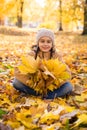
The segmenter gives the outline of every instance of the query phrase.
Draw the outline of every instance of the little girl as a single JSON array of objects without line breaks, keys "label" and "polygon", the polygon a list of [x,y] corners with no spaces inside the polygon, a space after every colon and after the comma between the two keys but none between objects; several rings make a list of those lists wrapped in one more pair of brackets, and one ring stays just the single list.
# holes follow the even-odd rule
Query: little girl
[{"label": "little girl", "polygon": [[[36,46],[33,46],[32,49],[33,49],[30,53],[29,51],[29,55],[33,56],[36,60],[37,58],[37,56],[42,59],[46,59],[46,60],[58,58],[58,60],[62,61],[63,62],[61,57],[55,49],[54,40],[54,34],[51,30],[43,28],[44,29],[40,29],[37,34],[36,39],[36,44],[37,42]],[[29,77],[25,77],[18,72],[18,70],[16,70],[15,73],[15,78],[13,82],[13,86],[18,90],[25,93],[32,95],[38,96],[40,94],[37,94],[35,90],[29,87],[25,84],[25,82],[28,78]],[[56,89],[53,91],[48,91],[47,96],[46,94],[44,98],[49,99],[53,99],[57,97],[63,97],[70,93],[71,92],[73,87],[72,88],[72,84],[68,81],[64,83],[60,88]],[[69,71],[69,69],[67,66],[67,71]],[[22,79],[21,81],[19,77],[22,77]]]}]

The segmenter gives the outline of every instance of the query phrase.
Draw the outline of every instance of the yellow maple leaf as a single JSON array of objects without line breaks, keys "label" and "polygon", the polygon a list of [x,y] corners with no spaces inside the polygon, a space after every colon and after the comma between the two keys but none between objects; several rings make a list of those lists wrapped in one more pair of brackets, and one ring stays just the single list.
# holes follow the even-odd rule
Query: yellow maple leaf
[{"label": "yellow maple leaf", "polygon": [[86,93],[82,93],[81,96],[77,96],[75,97],[77,101],[82,102],[86,101],[84,100],[87,99],[87,94]]},{"label": "yellow maple leaf", "polygon": [[47,68],[54,76],[55,77],[57,78],[62,77],[60,78],[65,77],[65,79],[66,79],[70,78],[70,74],[66,71],[66,65],[62,63],[62,62],[57,59],[52,59],[48,60],[43,60],[43,63]]},{"label": "yellow maple leaf", "polygon": [[[51,84],[47,86],[45,86],[49,89],[47,90],[52,90],[52,91],[57,88],[61,86],[60,85],[66,81],[67,80],[71,78],[69,77],[71,77],[69,73],[66,69],[66,65],[61,62],[57,59],[52,59],[48,60],[44,60],[42,61],[46,68],[46,73],[44,73],[52,77],[54,80]],[[52,84],[53,82],[53,85],[50,85]],[[53,89],[52,87],[53,86]]]},{"label": "yellow maple leaf", "polygon": [[53,130],[58,129],[62,126],[61,123],[58,122],[58,123],[51,124],[50,126],[46,126],[46,130]]},{"label": "yellow maple leaf", "polygon": [[71,128],[73,128],[80,125],[81,124],[87,124],[87,114],[82,114],[78,116],[78,120],[76,121],[74,126]]},{"label": "yellow maple leaf", "polygon": [[21,127],[20,126],[20,122],[16,121],[13,121],[9,120],[4,122],[9,125],[14,129],[15,128]]},{"label": "yellow maple leaf", "polygon": [[56,86],[52,84],[49,85],[49,90],[53,91],[55,87],[56,90]]},{"label": "yellow maple leaf", "polygon": [[16,117],[17,121],[20,121],[21,123],[22,124],[26,127],[30,129],[38,128],[38,126],[37,125],[32,123],[33,122],[33,118],[31,114],[31,111],[29,110],[22,109],[20,113],[16,113]]},{"label": "yellow maple leaf", "polygon": [[54,121],[60,120],[59,119],[59,115],[54,114],[51,112],[47,112],[49,113],[45,113],[42,117],[41,116],[40,123],[44,124],[42,123],[49,123],[50,124]]},{"label": "yellow maple leaf", "polygon": [[36,61],[32,56],[28,56],[28,57],[23,56],[21,57],[22,61],[22,64],[18,67],[21,73],[25,74],[30,73],[35,73],[37,70],[39,65],[39,61],[38,57]]},{"label": "yellow maple leaf", "polygon": [[67,112],[71,112],[75,110],[75,107],[71,107],[71,106],[64,105],[64,107]]}]

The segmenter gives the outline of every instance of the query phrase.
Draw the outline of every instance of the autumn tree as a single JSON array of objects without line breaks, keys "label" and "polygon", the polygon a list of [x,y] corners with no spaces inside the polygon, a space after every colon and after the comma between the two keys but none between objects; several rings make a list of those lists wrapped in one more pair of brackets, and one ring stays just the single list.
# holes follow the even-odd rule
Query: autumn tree
[{"label": "autumn tree", "polygon": [[18,27],[22,27],[23,17],[22,18],[23,12],[23,10],[24,0],[16,0],[17,4],[17,25]]},{"label": "autumn tree", "polygon": [[87,0],[85,0],[84,9],[84,23],[83,34],[82,32],[83,35],[87,34]]},{"label": "autumn tree", "polygon": [[83,19],[83,10],[82,1],[78,0],[66,0],[68,1],[63,1],[63,22],[67,28],[68,25],[70,28],[70,30],[76,28],[77,30],[80,22],[82,25]]},{"label": "autumn tree", "polygon": [[[51,27],[52,25],[52,27],[55,26],[54,29],[56,27],[57,30],[59,30],[59,25],[60,27],[59,23],[60,25],[60,19],[62,23],[62,19],[61,12],[62,14],[61,9],[61,2],[59,6],[59,0],[53,0],[55,1],[51,0],[45,0],[44,13],[43,18],[43,22],[46,22],[44,23],[48,22],[49,24],[52,23]],[[50,5],[50,6],[49,7],[49,5]]]},{"label": "autumn tree", "polygon": [[59,0],[59,6],[60,10],[59,8],[60,14],[60,20],[59,31],[62,31],[63,30],[62,25],[62,0]]},{"label": "autumn tree", "polygon": [[[56,5],[56,0],[52,1],[53,0],[45,0],[45,5],[43,9],[44,9],[44,11],[43,22],[49,21],[49,22],[53,20],[55,20],[55,14],[56,16],[55,10],[57,6]],[[50,5],[50,6],[49,7],[49,5]]]},{"label": "autumn tree", "polygon": [[11,11],[15,4],[16,3],[12,0],[8,1],[4,0],[0,0],[0,25],[4,25],[4,21],[6,16],[8,16],[10,11]]}]

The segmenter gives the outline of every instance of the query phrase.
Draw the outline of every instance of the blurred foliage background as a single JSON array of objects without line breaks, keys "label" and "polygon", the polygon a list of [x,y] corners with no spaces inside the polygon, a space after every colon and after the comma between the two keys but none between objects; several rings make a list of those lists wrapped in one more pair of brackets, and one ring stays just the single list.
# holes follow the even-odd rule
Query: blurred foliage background
[{"label": "blurred foliage background", "polygon": [[87,34],[87,0],[66,0],[68,1],[62,0],[25,0],[0,0],[0,25],[9,26],[16,26],[22,28],[35,28],[44,27],[52,29],[55,31],[82,31],[82,34]]}]

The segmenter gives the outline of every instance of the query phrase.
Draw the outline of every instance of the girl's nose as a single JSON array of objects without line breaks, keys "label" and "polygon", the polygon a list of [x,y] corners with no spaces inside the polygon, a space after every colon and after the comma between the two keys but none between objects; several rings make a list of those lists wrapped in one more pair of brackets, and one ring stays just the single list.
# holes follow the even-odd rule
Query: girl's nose
[{"label": "girl's nose", "polygon": [[48,44],[47,40],[46,42],[45,40],[44,44]]}]

